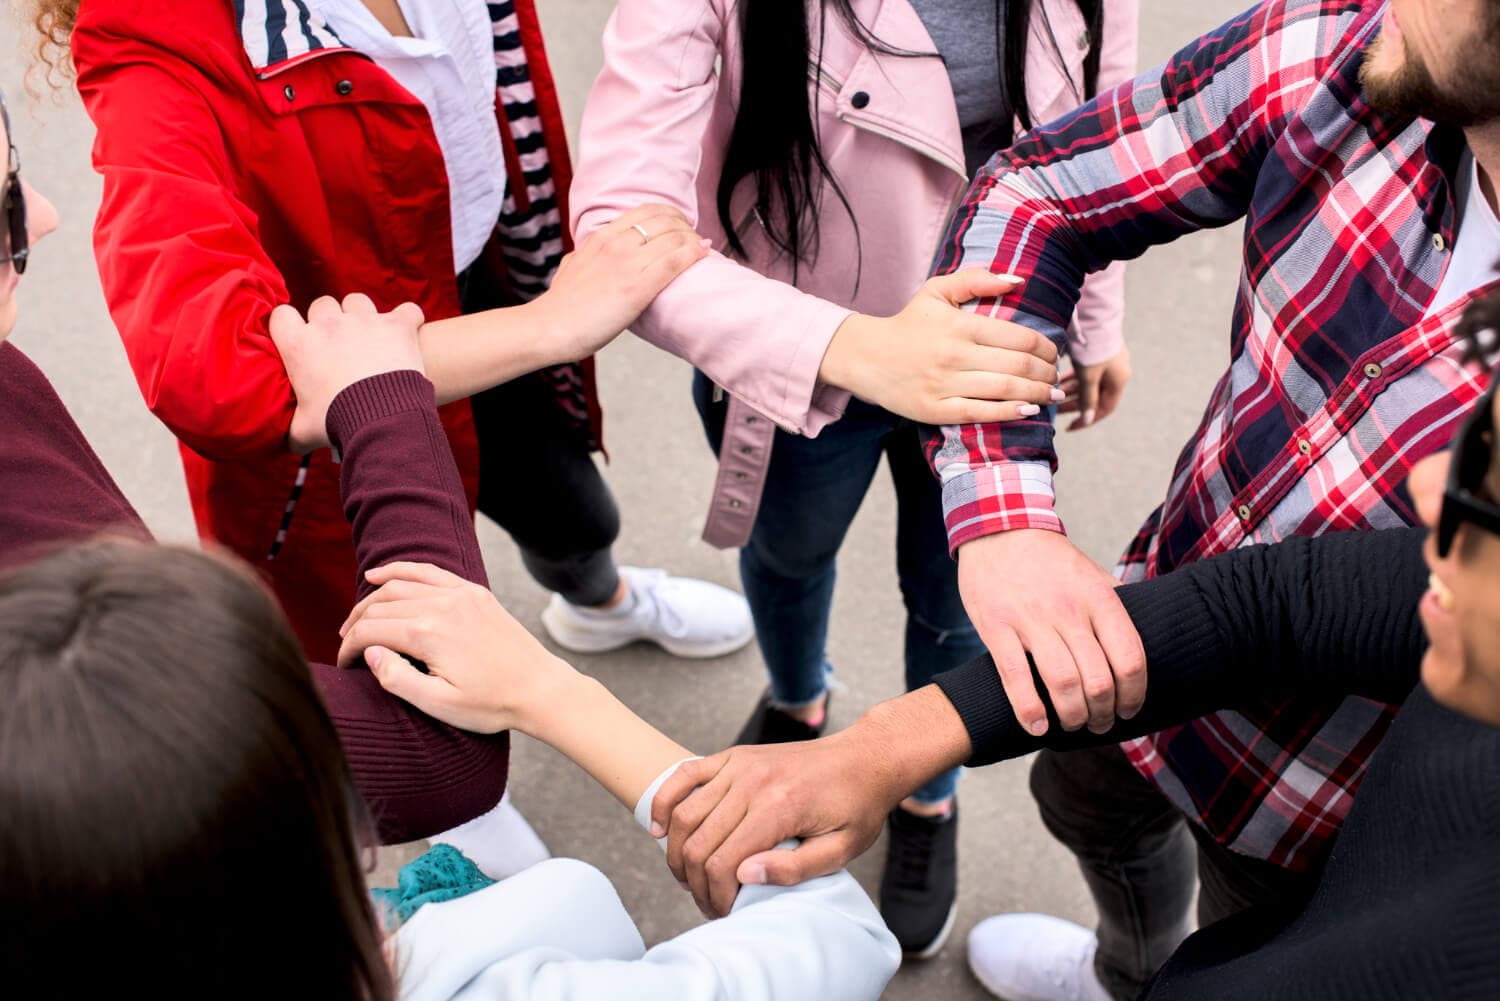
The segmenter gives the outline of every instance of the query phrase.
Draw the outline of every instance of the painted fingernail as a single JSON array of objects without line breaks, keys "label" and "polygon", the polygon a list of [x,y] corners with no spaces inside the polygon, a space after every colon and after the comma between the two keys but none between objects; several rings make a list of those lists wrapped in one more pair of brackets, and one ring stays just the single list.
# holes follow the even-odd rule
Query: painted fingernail
[{"label": "painted fingernail", "polygon": [[1050,390],[1050,397],[1053,403],[1058,403],[1066,399],[1066,394],[1060,389],[1055,387]]},{"label": "painted fingernail", "polygon": [[372,668],[378,667],[382,659],[382,652],[379,648],[371,647],[365,651],[365,658],[368,665]]},{"label": "painted fingernail", "polygon": [[743,885],[766,885],[768,878],[768,874],[764,865],[758,864],[752,864],[744,868],[744,877],[741,881]]},{"label": "painted fingernail", "polygon": [[1030,732],[1035,736],[1040,736],[1044,734],[1047,728],[1047,722],[1044,720],[1037,720],[1030,725]]},{"label": "painted fingernail", "polygon": [[650,826],[649,831],[652,837],[658,839],[659,839],[667,833],[660,823],[653,821]]},{"label": "painted fingernail", "polygon": [[1093,409],[1084,410],[1083,417],[1083,421],[1085,425],[1090,425],[1094,422],[1096,415],[1096,411]]},{"label": "painted fingernail", "polygon": [[1040,406],[1033,404],[1023,404],[1018,407],[1018,413],[1022,416],[1035,416],[1039,414],[1041,410]]},{"label": "painted fingernail", "polygon": [[711,249],[713,245],[713,241],[709,238],[705,238],[700,241],[700,246],[706,249]]}]

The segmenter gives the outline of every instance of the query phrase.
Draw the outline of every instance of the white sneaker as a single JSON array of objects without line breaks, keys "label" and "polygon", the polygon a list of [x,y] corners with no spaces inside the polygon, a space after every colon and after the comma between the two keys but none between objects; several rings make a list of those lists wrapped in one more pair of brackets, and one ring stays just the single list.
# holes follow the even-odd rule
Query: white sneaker
[{"label": "white sneaker", "polygon": [[747,602],[740,594],[707,581],[669,576],[663,569],[618,568],[628,587],[628,595],[618,608],[602,610],[579,607],[554,594],[540,619],[555,643],[573,652],[598,653],[618,649],[638,640],[651,641],[675,656],[686,658],[710,658],[726,655],[746,645],[755,635]]},{"label": "white sneaker", "polygon": [[1093,962],[1097,946],[1096,934],[1078,925],[1049,915],[1025,913],[993,916],[977,924],[969,935],[967,955],[971,971],[987,990],[1006,1001],[1114,1001],[1095,974]]},{"label": "white sneaker", "polygon": [[433,844],[448,844],[462,852],[487,876],[498,881],[505,879],[539,862],[550,858],[550,852],[531,826],[515,807],[507,790],[498,804],[490,811],[430,839]]}]

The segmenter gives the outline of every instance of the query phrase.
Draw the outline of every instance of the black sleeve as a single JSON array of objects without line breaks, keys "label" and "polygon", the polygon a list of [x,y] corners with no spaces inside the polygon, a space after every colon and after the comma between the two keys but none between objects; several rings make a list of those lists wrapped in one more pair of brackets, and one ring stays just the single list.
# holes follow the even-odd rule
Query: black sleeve
[{"label": "black sleeve", "polygon": [[992,659],[988,655],[933,679],[960,713],[975,751],[968,764],[981,765],[1046,748],[1065,750],[1118,742],[1267,697],[1294,695],[1359,696],[1400,703],[1417,683],[1425,639],[1416,611],[1428,577],[1421,550],[1426,529],[1414,528],[1293,538],[1275,545],[1245,547],[1144,582],[1123,586],[1118,592],[1141,637],[1147,656],[1148,692],[1142,711],[1103,734],[1063,731],[1033,665],[1033,677],[1052,723],[1044,737],[1033,737],[1017,723]]}]

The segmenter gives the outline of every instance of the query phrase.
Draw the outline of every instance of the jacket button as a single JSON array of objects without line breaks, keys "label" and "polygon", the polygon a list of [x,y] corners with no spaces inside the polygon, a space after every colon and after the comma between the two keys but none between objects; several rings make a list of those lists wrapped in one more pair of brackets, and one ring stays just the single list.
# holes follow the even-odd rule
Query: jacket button
[{"label": "jacket button", "polygon": [[730,500],[729,504],[732,509],[739,509],[743,507],[743,503],[738,500]]},{"label": "jacket button", "polygon": [[1241,504],[1237,509],[1236,513],[1243,522],[1249,523],[1252,517],[1253,512],[1249,505],[1245,504]]},{"label": "jacket button", "polygon": [[1444,237],[1441,233],[1434,233],[1432,237],[1432,247],[1439,253],[1443,253],[1446,249],[1447,243]]},{"label": "jacket button", "polygon": [[348,80],[341,80],[336,85],[336,92],[341,96],[347,96],[352,93],[354,88],[352,82]]},{"label": "jacket button", "polygon": [[1381,365],[1372,362],[1364,366],[1363,372],[1366,377],[1373,380],[1378,378],[1382,375],[1383,369]]},{"label": "jacket button", "polygon": [[1312,443],[1306,438],[1297,440],[1297,447],[1300,453],[1304,455],[1309,455],[1312,450]]},{"label": "jacket button", "polygon": [[284,87],[283,93],[286,101],[293,101],[295,98],[295,89],[289,84]]},{"label": "jacket button", "polygon": [[752,455],[754,452],[753,446],[743,446],[740,450],[741,454],[748,456]]},{"label": "jacket button", "polygon": [[858,91],[853,94],[851,98],[851,105],[856,109],[862,109],[868,106],[870,102],[870,97],[868,93],[863,91]]}]

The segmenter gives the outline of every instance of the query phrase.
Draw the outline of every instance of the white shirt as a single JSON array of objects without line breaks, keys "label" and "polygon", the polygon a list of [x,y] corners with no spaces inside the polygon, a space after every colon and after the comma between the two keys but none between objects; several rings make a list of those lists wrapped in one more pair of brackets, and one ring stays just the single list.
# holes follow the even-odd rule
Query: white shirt
[{"label": "white shirt", "polygon": [[392,36],[360,0],[322,0],[323,14],[345,44],[369,56],[427,108],[447,172],[456,271],[462,271],[477,259],[497,224],[506,188],[506,173],[496,113],[496,66],[493,50],[493,28],[485,0],[397,0],[414,38]]},{"label": "white shirt", "polygon": [[[607,877],[582,861],[554,858],[463,898],[424,906],[395,936],[402,1001],[875,1001],[897,969],[901,950],[867,895],[846,871],[791,887],[752,886],[741,889],[730,914],[648,949]],[[677,766],[670,767],[645,791],[636,808],[637,822],[647,828],[654,793]]]},{"label": "white shirt", "polygon": [[[1465,294],[1500,275],[1500,220],[1489,204],[1478,181],[1478,166],[1471,152],[1465,151],[1457,172],[1455,203],[1460,209],[1449,261],[1436,295],[1427,312],[1429,316],[1443,309]],[[1500,178],[1491,177],[1492,182],[1500,183]]]}]

